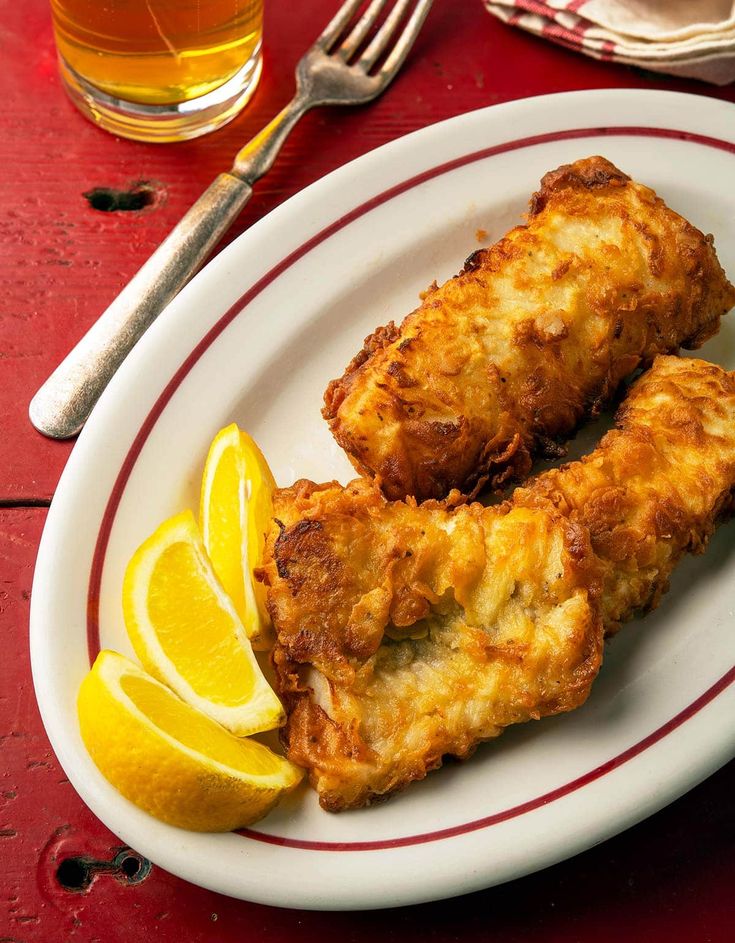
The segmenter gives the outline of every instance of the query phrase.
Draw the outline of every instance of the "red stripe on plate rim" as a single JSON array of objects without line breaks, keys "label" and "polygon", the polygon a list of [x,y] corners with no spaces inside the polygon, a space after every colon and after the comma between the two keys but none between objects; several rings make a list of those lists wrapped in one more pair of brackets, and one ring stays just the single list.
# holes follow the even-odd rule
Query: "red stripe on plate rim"
[{"label": "red stripe on plate rim", "polygon": [[302,849],[324,851],[367,851],[397,848],[447,839],[492,826],[530,812],[568,795],[611,772],[642,752],[682,724],[704,707],[735,680],[735,666],[702,695],[654,732],[618,755],[574,780],[546,793],[518,805],[468,823],[426,833],[398,838],[372,841],[350,842],[321,842],[285,838],[249,829],[238,830],[238,834],[266,843]]},{"label": "red stripe on plate rim", "polygon": [[[100,651],[99,620],[100,590],[106,552],[113,524],[127,481],[149,435],[163,411],[193,366],[226,328],[265,288],[313,249],[363,215],[423,183],[472,163],[516,150],[558,141],[610,136],[636,136],[682,140],[735,154],[735,143],[702,134],[674,129],[639,126],[616,126],[560,130],[513,140],[464,155],[424,171],[386,190],[348,212],[317,233],[275,265],[242,295],[211,328],[178,368],[144,420],[120,468],[101,521],[91,565],[87,602],[87,643],[90,666]],[[320,851],[368,851],[395,848],[443,840],[495,825],[547,805],[606,775],[641,753],[684,723],[735,681],[734,666],[697,699],[652,733],[615,757],[578,778],[534,799],[486,817],[452,827],[416,835],[368,842],[326,842],[299,840],[246,829],[238,833],[253,840],[291,848]]]}]

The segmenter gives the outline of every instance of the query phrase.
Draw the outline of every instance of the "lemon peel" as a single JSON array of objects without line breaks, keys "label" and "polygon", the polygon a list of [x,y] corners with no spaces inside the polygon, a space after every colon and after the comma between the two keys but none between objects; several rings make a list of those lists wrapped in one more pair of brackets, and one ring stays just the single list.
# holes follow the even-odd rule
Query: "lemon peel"
[{"label": "lemon peel", "polygon": [[262,673],[235,608],[217,579],[207,555],[193,513],[186,511],[167,520],[141,545],[129,562],[123,582],[123,616],[134,650],[146,670],[173,690],[187,703],[208,715],[239,737],[280,726],[286,718],[283,707]]},{"label": "lemon peel", "polygon": [[246,633],[256,647],[266,647],[270,634],[270,620],[266,606],[265,588],[255,579],[254,570],[261,564],[266,534],[272,520],[272,498],[276,484],[267,462],[254,440],[234,423],[220,430],[211,444],[203,472],[200,503],[200,524],[205,546],[214,568],[223,586],[232,599],[245,628]]},{"label": "lemon peel", "polygon": [[175,694],[124,656],[110,651],[102,651],[80,686],[77,703],[82,738],[93,760],[104,776],[130,801],[165,823],[197,831],[226,831],[249,825],[266,815],[284,794],[297,786],[304,772],[256,741],[240,739],[178,698]]}]

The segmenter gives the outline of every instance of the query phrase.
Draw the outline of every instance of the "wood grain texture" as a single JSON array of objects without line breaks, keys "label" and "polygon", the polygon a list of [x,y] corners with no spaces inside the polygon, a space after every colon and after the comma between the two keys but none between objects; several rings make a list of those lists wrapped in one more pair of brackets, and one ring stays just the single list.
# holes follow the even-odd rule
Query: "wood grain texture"
[{"label": "wood grain texture", "polygon": [[[131,881],[120,868],[101,867],[132,853],[90,813],[69,784],[45,737],[32,689],[27,640],[28,611],[33,563],[46,513],[43,509],[0,510],[0,624],[3,628],[4,649],[0,667],[0,839],[2,894],[0,901],[0,941],[7,943],[122,943],[131,937],[170,943],[243,943],[287,943],[294,940],[311,943],[340,938],[348,943],[429,943],[486,941],[491,933],[494,943],[566,943],[593,940],[597,943],[645,940],[649,943],[731,943],[735,906],[731,891],[735,876],[735,832],[732,819],[735,762],[644,823],[570,861],[507,885],[450,901],[380,912],[330,914],[289,911],[236,901],[187,884],[155,866],[141,878]],[[81,889],[65,888],[59,879],[59,869],[79,860],[92,864],[89,883]]]},{"label": "wood grain texture", "polygon": [[[210,136],[177,145],[148,145],[115,138],[91,125],[66,101],[57,73],[47,0],[1,1],[3,66],[0,75],[0,163],[5,171],[5,191],[0,216],[0,418],[5,433],[0,451],[0,501],[51,496],[71,446],[47,441],[30,427],[26,407],[36,388],[102,311],[217,173],[227,168],[238,147],[264,125],[292,94],[294,64],[336,6],[335,0],[306,0],[298,4],[266,3],[264,78],[250,106],[229,126]],[[508,27],[486,14],[479,0],[437,0],[402,75],[385,96],[365,108],[321,111],[309,114],[290,137],[272,172],[258,184],[255,195],[227,239],[235,236],[300,189],[349,160],[407,132],[475,108],[532,95],[590,87],[646,87],[693,91],[733,100],[735,90],[641,74],[614,64],[595,62]],[[141,180],[152,181],[159,194],[155,202],[141,211],[106,213],[92,209],[83,194],[96,187],[125,188]]]},{"label": "wood grain texture", "polygon": [[[110,864],[122,845],[80,802],[51,751],[35,704],[29,666],[27,632],[31,574],[46,511],[32,506],[50,499],[71,446],[48,441],[33,431],[27,419],[27,404],[34,391],[231,156],[291,96],[293,65],[337,5],[337,0],[269,1],[267,5],[264,78],[251,105],[233,124],[210,136],[187,144],[159,146],[122,141],[94,128],[72,108],[59,88],[47,0],[0,0],[0,158],[5,176],[0,217],[0,504],[20,506],[0,511],[0,621],[6,646],[0,664],[0,860],[3,874],[0,940],[28,943],[122,941],[133,935],[163,941],[314,941],[337,936],[351,943],[492,940],[502,943],[639,940],[729,943],[735,921],[734,763],[645,823],[566,863],[500,888],[439,904],[368,914],[311,914],[272,909],[233,901],[191,886],[154,867],[144,879],[132,883],[119,868],[97,869],[85,890],[65,890],[55,877],[62,861],[79,857]],[[409,131],[474,108],[546,92],[599,87],[668,88],[735,100],[735,90],[645,75],[611,64],[594,62],[504,26],[484,12],[480,0],[437,0],[405,72],[385,97],[364,110],[312,113],[295,131],[272,172],[261,183],[230,238],[309,183],[364,152]],[[96,187],[126,188],[140,180],[154,181],[158,199],[138,213],[103,213],[92,209],[82,194]]]}]

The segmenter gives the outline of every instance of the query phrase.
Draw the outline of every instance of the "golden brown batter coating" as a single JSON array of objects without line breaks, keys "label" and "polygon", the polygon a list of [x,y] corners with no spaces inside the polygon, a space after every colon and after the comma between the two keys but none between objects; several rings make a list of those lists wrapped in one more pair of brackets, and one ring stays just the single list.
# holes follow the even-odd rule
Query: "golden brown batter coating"
[{"label": "golden brown batter coating", "polygon": [[387,502],[367,481],[319,486],[303,481],[276,494],[277,525],[269,536],[264,577],[277,638],[273,656],[280,691],[289,715],[283,738],[290,758],[306,768],[325,808],[335,810],[363,805],[425,776],[447,753],[466,758],[479,741],[498,735],[506,725],[572,709],[584,702],[601,662],[603,632],[612,631],[639,608],[655,606],[683,552],[703,550],[719,515],[731,506],[735,479],[735,375],[702,361],[659,356],[651,370],[635,384],[618,416],[618,425],[586,459],[540,476],[503,505],[487,508],[474,504]]},{"label": "golden brown batter coating", "polygon": [[336,438],[360,473],[377,479],[388,498],[443,498],[453,487],[473,496],[487,482],[494,488],[528,473],[534,453],[562,454],[557,443],[569,436],[584,414],[594,414],[625,377],[658,354],[698,346],[718,329],[720,317],[735,304],[735,291],[720,267],[711,240],[670,209],[650,189],[635,182],[602,157],[590,157],[547,173],[532,200],[528,224],[514,229],[492,247],[474,252],[459,275],[429,292],[422,304],[397,327],[392,323],[375,331],[341,378],[328,385],[323,413]]},{"label": "golden brown batter coating", "polygon": [[735,374],[700,360],[658,356],[653,367],[636,382],[618,412],[616,428],[608,433],[594,452],[578,461],[548,472],[515,491],[512,500],[514,506],[553,507],[589,533],[592,547],[603,569],[602,613],[607,635],[613,633],[637,608],[654,609],[668,586],[669,575],[684,552],[703,553],[719,519],[731,508],[735,483]]},{"label": "golden brown batter coating", "polygon": [[584,701],[601,662],[602,633],[594,561],[586,534],[551,508],[487,509],[478,504],[453,508],[387,502],[370,483],[359,480],[347,488],[299,483],[279,495],[275,511],[285,526],[273,543],[274,564],[269,568],[271,614],[279,636],[274,655],[280,692],[289,712],[286,736],[289,758],[309,768],[323,807],[333,811],[363,804],[403,786],[441,764],[443,755],[469,756],[478,741],[496,736],[509,724],[572,709]]}]

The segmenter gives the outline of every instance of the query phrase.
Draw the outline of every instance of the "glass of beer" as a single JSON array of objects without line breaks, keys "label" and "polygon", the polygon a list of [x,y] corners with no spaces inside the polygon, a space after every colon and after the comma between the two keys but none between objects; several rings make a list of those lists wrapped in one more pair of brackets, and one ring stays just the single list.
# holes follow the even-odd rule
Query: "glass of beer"
[{"label": "glass of beer", "polygon": [[76,106],[95,123],[119,135],[139,140],[165,142],[191,138],[214,130],[233,118],[250,99],[260,77],[263,0],[51,0],[61,75],[66,88]]}]

